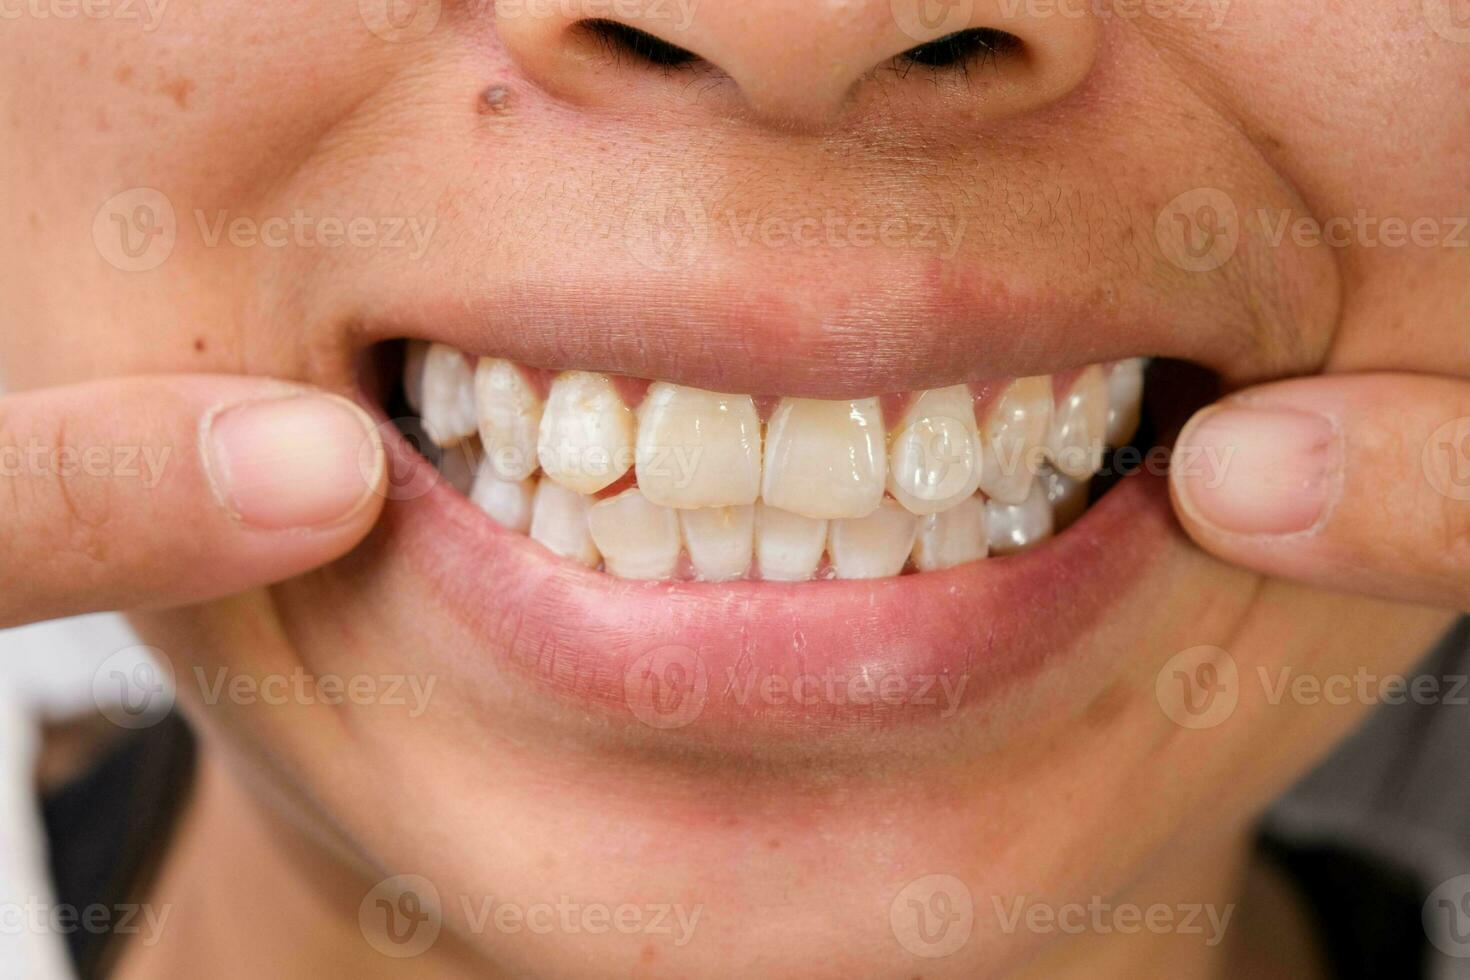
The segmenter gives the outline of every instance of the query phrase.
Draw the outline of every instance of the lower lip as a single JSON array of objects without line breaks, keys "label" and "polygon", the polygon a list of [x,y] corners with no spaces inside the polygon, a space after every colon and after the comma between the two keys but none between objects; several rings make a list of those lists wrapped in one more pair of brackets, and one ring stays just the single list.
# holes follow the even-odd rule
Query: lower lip
[{"label": "lower lip", "polygon": [[1140,471],[1121,480],[1064,533],[1030,550],[941,571],[878,580],[795,583],[654,583],[622,581],[552,556],[531,539],[498,527],[456,490],[435,479],[431,466],[401,441],[392,449],[413,492],[389,503],[381,526],[383,553],[402,555],[441,598],[442,612],[461,624],[505,669],[579,711],[685,738],[785,739],[961,719],[1016,684],[1067,661],[1079,638],[1128,592],[1174,530],[1163,477]]}]

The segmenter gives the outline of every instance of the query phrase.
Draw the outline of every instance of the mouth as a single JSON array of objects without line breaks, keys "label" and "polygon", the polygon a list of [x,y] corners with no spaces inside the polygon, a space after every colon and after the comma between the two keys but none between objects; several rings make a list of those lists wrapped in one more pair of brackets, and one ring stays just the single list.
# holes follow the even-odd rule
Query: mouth
[{"label": "mouth", "polygon": [[527,536],[555,557],[625,580],[723,583],[871,579],[936,571],[1035,548],[1082,517],[1110,450],[1144,451],[1133,443],[1141,427],[1146,361],[1136,357],[1051,376],[1037,376],[846,400],[744,395],[578,370],[547,372],[493,357],[475,357],[443,343],[407,341],[394,410],[401,430],[443,478],[503,529]]},{"label": "mouth", "polygon": [[1061,657],[1128,590],[1173,527],[1155,435],[1176,428],[1209,393],[1189,364],[1132,357],[1046,375],[991,379],[913,392],[841,400],[740,394],[574,368],[549,369],[422,339],[397,339],[369,347],[363,395],[387,422],[395,476],[385,520],[394,548],[431,579],[448,612],[476,639],[504,656],[492,662],[535,678],[555,695],[647,735],[866,729],[959,715]]}]

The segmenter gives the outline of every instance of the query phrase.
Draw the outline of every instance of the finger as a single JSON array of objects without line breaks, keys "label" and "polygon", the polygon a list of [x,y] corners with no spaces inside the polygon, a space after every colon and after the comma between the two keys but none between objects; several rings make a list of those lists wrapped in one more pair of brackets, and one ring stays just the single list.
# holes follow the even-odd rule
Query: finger
[{"label": "finger", "polygon": [[1201,411],[1182,430],[1171,466],[1171,490],[1177,514],[1196,543],[1228,561],[1273,575],[1338,589],[1461,609],[1470,607],[1470,382],[1417,375],[1330,376],[1281,382],[1249,389]]},{"label": "finger", "polygon": [[0,398],[0,627],[94,610],[168,606],[206,600],[296,575],[346,553],[366,533],[380,512],[385,468],[383,447],[370,417],[346,399],[272,380],[213,376],[120,379]]}]

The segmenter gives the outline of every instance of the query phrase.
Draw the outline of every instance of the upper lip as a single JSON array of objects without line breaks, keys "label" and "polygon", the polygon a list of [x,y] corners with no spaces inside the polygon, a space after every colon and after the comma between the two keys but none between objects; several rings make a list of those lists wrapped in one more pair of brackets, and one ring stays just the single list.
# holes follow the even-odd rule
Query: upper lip
[{"label": "upper lip", "polygon": [[1023,269],[1011,280],[996,271],[963,275],[941,263],[911,259],[848,261],[795,278],[759,260],[736,268],[663,270],[569,263],[515,280],[486,278],[449,297],[426,281],[420,289],[414,270],[395,284],[369,285],[357,308],[342,312],[352,344],[407,337],[443,342],[474,355],[503,357],[537,368],[593,370],[755,395],[856,398],[1011,377],[1051,373],[1144,354],[1202,363],[1231,384],[1283,371],[1274,328],[1263,327],[1224,298],[1212,305],[1196,297],[1169,310],[1150,291],[1118,285],[1104,303],[1085,275],[1070,284]]}]

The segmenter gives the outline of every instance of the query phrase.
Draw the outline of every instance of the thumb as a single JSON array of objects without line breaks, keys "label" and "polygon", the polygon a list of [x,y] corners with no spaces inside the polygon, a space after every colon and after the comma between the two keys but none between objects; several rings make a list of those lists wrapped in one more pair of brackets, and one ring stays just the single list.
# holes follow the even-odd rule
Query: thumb
[{"label": "thumb", "polygon": [[0,626],[104,609],[175,605],[206,600],[289,577],[343,555],[364,536],[380,512],[385,471],[384,449],[370,417],[348,400],[307,388],[266,379],[212,376],[115,379],[0,398]]},{"label": "thumb", "polygon": [[1376,374],[1327,376],[1274,383],[1243,391],[1201,411],[1185,426],[1177,442],[1170,473],[1171,493],[1181,523],[1200,546],[1231,562],[1269,574],[1342,590],[1459,609],[1470,608],[1470,382],[1415,375]]}]

